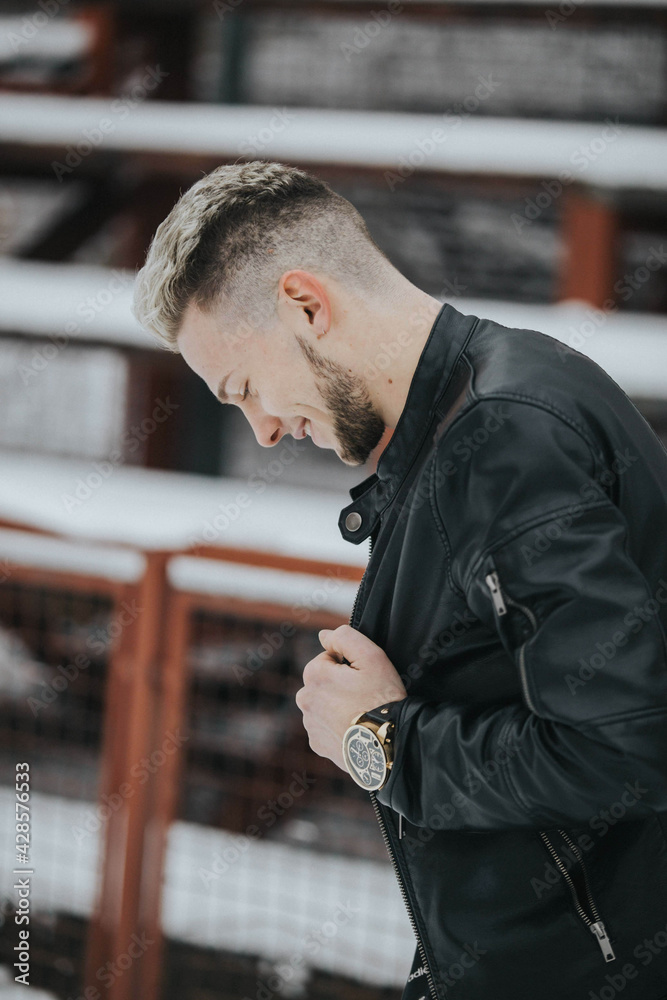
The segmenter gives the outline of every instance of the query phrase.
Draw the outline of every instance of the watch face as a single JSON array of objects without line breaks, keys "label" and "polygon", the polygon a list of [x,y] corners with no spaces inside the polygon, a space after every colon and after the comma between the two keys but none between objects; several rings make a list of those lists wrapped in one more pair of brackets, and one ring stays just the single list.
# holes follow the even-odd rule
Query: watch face
[{"label": "watch face", "polygon": [[384,750],[380,742],[371,730],[362,725],[353,725],[346,731],[343,747],[343,751],[346,765],[351,775],[358,784],[368,790],[374,790],[380,788],[384,783],[387,773],[387,762]]}]

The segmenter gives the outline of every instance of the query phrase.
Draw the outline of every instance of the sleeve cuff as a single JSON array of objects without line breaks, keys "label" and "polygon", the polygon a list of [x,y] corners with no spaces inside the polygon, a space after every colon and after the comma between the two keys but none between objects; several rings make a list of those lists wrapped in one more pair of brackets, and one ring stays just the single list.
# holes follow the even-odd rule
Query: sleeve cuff
[{"label": "sleeve cuff", "polygon": [[406,735],[409,728],[403,725],[406,714],[412,715],[426,701],[422,696],[409,695],[403,699],[389,705],[389,713],[384,717],[394,722],[395,729],[393,733],[394,757],[388,779],[384,786],[375,793],[377,800],[387,807],[391,807],[391,799],[403,761],[403,748]]}]

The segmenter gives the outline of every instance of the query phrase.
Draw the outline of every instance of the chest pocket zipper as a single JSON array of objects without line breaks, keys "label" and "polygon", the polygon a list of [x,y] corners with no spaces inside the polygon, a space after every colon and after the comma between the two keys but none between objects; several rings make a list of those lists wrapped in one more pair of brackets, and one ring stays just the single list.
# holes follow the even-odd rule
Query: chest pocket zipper
[{"label": "chest pocket zipper", "polygon": [[[574,855],[580,867],[588,903],[590,915],[583,906],[571,875],[545,831],[539,831],[540,836],[566,882],[570,891],[577,913],[595,936],[606,962],[613,961],[616,957],[604,924],[600,917],[592,895],[588,873],[580,850],[564,830],[558,829],[559,833]],[[533,628],[533,632],[537,630],[537,621],[533,612],[525,606],[514,600],[502,591],[498,574],[495,569],[485,575],[485,581],[490,592],[494,607],[498,616],[504,616],[507,612],[507,605],[515,606],[527,616]],[[525,662],[525,641],[519,648],[519,668],[522,687],[527,706],[538,715],[528,690]]]},{"label": "chest pocket zipper", "polygon": [[[494,606],[498,615],[503,617],[507,612],[507,604],[515,606],[527,616],[534,630],[537,631],[537,621],[532,611],[525,606],[515,601],[507,595],[503,595],[500,585],[498,573],[494,570],[485,576],[485,581],[490,591]],[[529,695],[525,662],[525,642],[519,647],[518,654],[519,670],[522,688],[527,705],[535,714],[539,714]]]}]

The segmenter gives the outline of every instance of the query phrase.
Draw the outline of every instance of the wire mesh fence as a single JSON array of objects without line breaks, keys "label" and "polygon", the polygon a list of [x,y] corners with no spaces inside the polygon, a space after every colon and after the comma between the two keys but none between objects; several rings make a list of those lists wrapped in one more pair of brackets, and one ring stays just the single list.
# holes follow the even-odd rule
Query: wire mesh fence
[{"label": "wire mesh fence", "polygon": [[85,833],[95,815],[99,779],[102,727],[113,602],[108,595],[23,583],[12,578],[0,584],[0,812],[6,820],[0,846],[0,922],[12,926],[12,933],[0,933],[0,964],[10,967],[14,981],[16,889],[14,869],[21,868],[10,831],[10,819],[14,816],[17,764],[27,764],[20,775],[29,774],[29,849],[30,921],[31,983],[66,998],[80,987],[84,966],[89,919],[100,874],[100,837]]},{"label": "wire mesh fence", "polygon": [[[167,939],[162,997],[233,997],[264,1000],[271,996],[399,996],[414,953],[414,938],[368,795],[330,761],[312,752],[295,699],[305,663],[322,650],[312,620],[301,626],[290,620],[267,622],[249,609],[244,616],[195,607],[191,611],[187,664],[184,754],[177,817],[169,830],[162,903],[162,926]],[[215,953],[225,971],[206,989],[202,969],[215,968]]]},{"label": "wire mesh fence", "polygon": [[[368,795],[330,761],[312,752],[295,699],[305,663],[321,650],[316,631],[346,619],[330,607],[295,615],[293,584],[319,578],[286,572],[282,600],[266,601],[277,571],[261,600],[181,593],[165,586],[169,557],[159,557],[154,597],[165,601],[149,613],[144,602],[121,600],[127,591],[68,574],[61,581],[49,570],[10,574],[0,585],[0,813],[9,820],[14,811],[16,763],[27,762],[30,772],[31,984],[65,1000],[81,997],[109,1000],[150,996],[151,966],[157,967],[155,996],[185,1000],[338,996],[398,1000],[413,956],[415,941]],[[2,922],[13,922],[16,905],[14,837],[8,835],[0,844]],[[148,679],[147,710],[137,716],[127,698],[143,660]],[[15,933],[0,935],[0,969],[9,978]],[[126,745],[135,726],[142,730],[138,745],[158,749],[143,757]],[[332,584],[339,605],[347,604],[355,582]],[[138,649],[150,630],[154,659]],[[170,649],[175,634],[182,635],[182,648]]]}]

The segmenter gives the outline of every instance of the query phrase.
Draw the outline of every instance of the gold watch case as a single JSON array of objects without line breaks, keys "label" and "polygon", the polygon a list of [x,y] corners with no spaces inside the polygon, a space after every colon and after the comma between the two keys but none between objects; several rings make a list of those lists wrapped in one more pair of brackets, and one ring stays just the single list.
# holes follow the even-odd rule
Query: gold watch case
[{"label": "gold watch case", "polygon": [[346,766],[351,776],[359,786],[369,791],[381,789],[388,779],[393,761],[393,745],[389,734],[394,725],[390,720],[379,724],[370,719],[365,719],[365,712],[361,712],[353,721],[344,734],[342,742],[342,750]]}]

